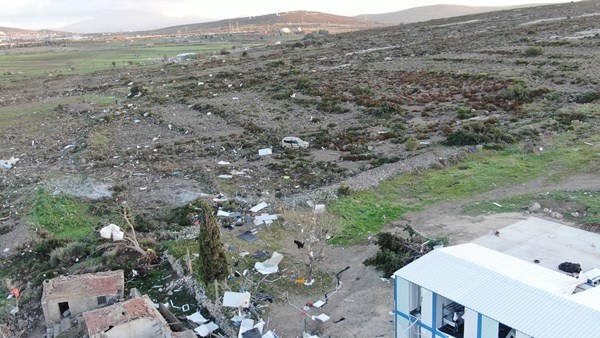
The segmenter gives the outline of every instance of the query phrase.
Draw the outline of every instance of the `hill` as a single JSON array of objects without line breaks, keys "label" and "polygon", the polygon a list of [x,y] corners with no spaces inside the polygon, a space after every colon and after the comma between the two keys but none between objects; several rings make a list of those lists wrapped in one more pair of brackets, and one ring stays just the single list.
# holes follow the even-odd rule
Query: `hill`
[{"label": "hill", "polygon": [[[9,337],[41,337],[47,334],[39,301],[45,278],[124,268],[128,286],[148,294],[158,303],[172,303],[175,317],[206,310],[228,338],[239,334],[230,319],[238,310],[208,303],[218,290],[252,290],[253,308],[241,310],[251,319],[267,318],[268,328],[281,337],[294,337],[306,332],[324,337],[393,337],[395,328],[389,314],[394,292],[393,282],[362,263],[377,252],[373,237],[377,232],[412,233],[455,244],[496,232],[509,217],[529,217],[534,213],[600,232],[600,71],[599,0],[479,14],[302,39],[256,34],[225,34],[215,37],[133,39],[117,37],[108,43],[64,42],[31,48],[6,48],[0,55],[0,277],[7,282],[0,289],[5,296],[14,288],[22,290],[18,314],[10,314],[16,303],[15,297],[0,302],[0,332]],[[231,277],[208,293],[179,284],[199,278],[199,255],[196,197],[215,204],[223,244],[230,262]],[[161,257],[173,255],[176,265],[150,263],[136,251],[99,237],[98,230],[109,223],[136,229],[140,243]],[[266,277],[254,269],[254,263],[264,261],[263,252],[284,254],[277,273]],[[303,320],[322,311],[311,307],[303,313],[302,305],[321,298],[327,293],[328,303],[323,310],[332,321]],[[308,149],[283,149],[280,143],[285,136],[296,136],[309,143]],[[302,285],[314,252],[314,285]],[[177,55],[195,53],[194,58],[178,60]],[[316,204],[325,204],[325,211],[315,215]],[[177,308],[185,303],[191,307],[187,314]],[[337,246],[324,246],[329,235]],[[535,202],[541,210],[528,209]]]},{"label": "hill", "polygon": [[174,26],[152,31],[149,33],[164,34],[172,34],[184,30],[189,32],[200,31],[221,31],[225,32],[238,31],[249,31],[267,28],[271,26],[281,27],[288,26],[302,27],[319,26],[353,28],[367,28],[375,25],[371,22],[360,19],[318,12],[308,11],[293,11],[282,13],[275,13],[264,15],[235,18],[203,23]]},{"label": "hill", "polygon": [[422,6],[394,12],[378,14],[366,14],[357,16],[354,18],[370,21],[390,24],[394,24],[420,22],[437,19],[461,16],[503,10],[507,9],[537,6],[542,4],[533,4],[517,6],[468,6],[443,4],[438,5]]}]

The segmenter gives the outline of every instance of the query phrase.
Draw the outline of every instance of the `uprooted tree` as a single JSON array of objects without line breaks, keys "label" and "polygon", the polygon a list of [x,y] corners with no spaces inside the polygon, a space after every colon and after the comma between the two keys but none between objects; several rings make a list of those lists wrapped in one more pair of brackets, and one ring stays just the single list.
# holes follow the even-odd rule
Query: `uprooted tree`
[{"label": "uprooted tree", "polygon": [[141,260],[146,264],[151,264],[159,260],[159,258],[155,251],[151,249],[145,249],[140,245],[135,231],[134,226],[131,220],[129,208],[123,205],[122,212],[122,216],[126,223],[130,228],[130,232],[125,232],[123,239],[127,242],[126,247],[135,251],[141,254],[142,256]]},{"label": "uprooted tree", "polygon": [[418,233],[407,224],[404,229],[407,234],[406,238],[385,232],[377,234],[377,243],[380,249],[374,257],[369,258],[363,262],[363,264],[373,266],[378,270],[383,272],[384,276],[390,276],[399,269],[424,255],[433,249],[434,245],[447,244],[448,240],[444,237],[440,237],[433,239],[428,238]]},{"label": "uprooted tree", "polygon": [[200,259],[199,271],[201,279],[207,284],[216,280],[223,279],[227,276],[228,270],[228,266],[220,236],[220,231],[218,227],[214,216],[212,207],[202,200],[198,205],[198,213],[197,218],[200,226],[199,235],[199,261]]}]

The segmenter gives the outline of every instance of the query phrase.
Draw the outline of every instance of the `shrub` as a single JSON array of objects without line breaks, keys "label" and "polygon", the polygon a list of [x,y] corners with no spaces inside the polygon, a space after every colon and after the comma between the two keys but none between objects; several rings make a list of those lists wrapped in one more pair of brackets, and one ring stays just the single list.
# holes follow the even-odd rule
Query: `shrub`
[{"label": "shrub", "polygon": [[346,183],[342,183],[337,190],[337,195],[341,197],[342,196],[349,196],[353,194],[353,192],[350,186]]},{"label": "shrub", "polygon": [[523,53],[526,57],[533,57],[543,55],[544,51],[542,47],[532,46],[533,47],[529,47],[524,50]]},{"label": "shrub", "polygon": [[86,245],[81,242],[72,242],[63,247],[59,247],[53,250],[50,254],[50,258],[49,262],[51,267],[64,266],[74,263],[77,259],[87,255],[88,251]]},{"label": "shrub", "polygon": [[596,92],[590,92],[580,95],[575,98],[575,101],[578,103],[590,103],[600,99],[600,91]]},{"label": "shrub", "polygon": [[323,112],[338,113],[344,113],[348,111],[348,109],[345,109],[339,105],[339,100],[334,98],[324,97],[326,98],[322,98],[321,102],[318,103],[316,107],[319,110]]},{"label": "shrub", "polygon": [[529,101],[530,91],[526,88],[518,84],[509,86],[500,93],[501,97],[507,100],[514,100],[522,102],[526,102]]},{"label": "shrub", "polygon": [[388,119],[399,112],[399,109],[394,105],[386,102],[381,105],[381,106],[374,108],[370,109],[369,112],[372,115],[378,118],[383,118]]},{"label": "shrub", "polygon": [[312,82],[309,78],[303,77],[298,79],[296,85],[296,89],[302,91],[309,91],[312,87]]},{"label": "shrub", "polygon": [[463,125],[460,130],[458,130],[448,135],[448,136],[444,143],[451,146],[456,146],[475,145],[487,143],[499,143],[512,144],[517,142],[517,138],[514,136],[509,134],[493,124],[494,123],[487,123],[479,121]]},{"label": "shrub", "polygon": [[407,139],[405,145],[405,149],[408,151],[416,151],[419,147],[420,146],[420,142],[415,138],[410,137],[412,138]]},{"label": "shrub", "polygon": [[471,109],[464,107],[457,109],[457,117],[462,120],[470,118],[476,116],[475,111],[474,113]]}]

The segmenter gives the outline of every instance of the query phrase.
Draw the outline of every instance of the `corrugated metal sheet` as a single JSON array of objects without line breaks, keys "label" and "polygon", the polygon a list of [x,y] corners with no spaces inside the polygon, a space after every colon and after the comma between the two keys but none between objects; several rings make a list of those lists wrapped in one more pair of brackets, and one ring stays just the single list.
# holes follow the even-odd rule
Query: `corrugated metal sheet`
[{"label": "corrugated metal sheet", "polygon": [[575,301],[568,291],[574,285],[575,279],[565,275],[474,244],[464,244],[433,251],[396,272],[396,276],[408,280],[533,337],[540,338],[591,337],[600,337],[600,303],[594,307]]}]

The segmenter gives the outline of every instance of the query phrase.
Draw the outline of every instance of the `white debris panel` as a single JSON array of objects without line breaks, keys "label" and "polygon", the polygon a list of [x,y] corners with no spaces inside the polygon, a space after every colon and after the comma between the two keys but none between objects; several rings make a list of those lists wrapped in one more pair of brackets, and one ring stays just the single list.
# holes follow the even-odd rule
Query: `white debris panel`
[{"label": "white debris panel", "polygon": [[264,275],[275,273],[279,271],[278,269],[278,265],[284,257],[281,253],[273,252],[272,257],[263,262],[256,262],[254,266],[256,270],[260,273]]},{"label": "white debris panel", "polygon": [[113,241],[116,241],[123,240],[124,234],[125,233],[121,230],[119,226],[115,224],[109,224],[101,229],[100,231],[100,235],[102,238],[111,239],[111,237]]},{"label": "white debris panel", "polygon": [[248,292],[241,293],[235,292],[225,291],[223,299],[223,306],[236,308],[241,307],[245,308],[249,307],[250,303],[251,294]]},{"label": "white debris panel", "polygon": [[255,213],[267,207],[268,207],[268,205],[267,203],[263,201],[250,209],[251,212]]},{"label": "white debris panel", "polygon": [[206,337],[219,328],[219,326],[212,322],[208,323],[200,326],[194,330],[196,333],[203,337]]},{"label": "white debris panel", "polygon": [[186,316],[187,319],[197,324],[203,324],[209,321],[209,320],[203,317],[199,312],[195,312],[195,313],[189,316]]}]

